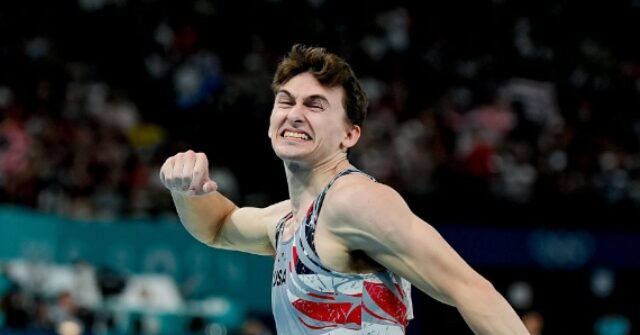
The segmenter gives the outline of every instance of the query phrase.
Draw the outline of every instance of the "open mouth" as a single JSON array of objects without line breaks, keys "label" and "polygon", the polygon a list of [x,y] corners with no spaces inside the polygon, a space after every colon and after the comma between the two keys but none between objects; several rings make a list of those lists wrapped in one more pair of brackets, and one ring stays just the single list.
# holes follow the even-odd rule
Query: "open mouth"
[{"label": "open mouth", "polygon": [[284,138],[291,139],[310,140],[311,138],[309,135],[303,132],[299,132],[287,130],[285,131],[284,131],[282,135]]}]

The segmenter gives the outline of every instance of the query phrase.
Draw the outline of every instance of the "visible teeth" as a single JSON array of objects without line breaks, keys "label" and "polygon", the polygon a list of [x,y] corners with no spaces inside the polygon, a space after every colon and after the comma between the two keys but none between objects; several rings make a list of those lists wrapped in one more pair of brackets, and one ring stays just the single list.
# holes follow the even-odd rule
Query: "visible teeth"
[{"label": "visible teeth", "polygon": [[293,132],[289,131],[285,131],[284,136],[285,137],[291,137],[298,138],[306,140],[310,139],[309,138],[306,134],[302,133]]}]

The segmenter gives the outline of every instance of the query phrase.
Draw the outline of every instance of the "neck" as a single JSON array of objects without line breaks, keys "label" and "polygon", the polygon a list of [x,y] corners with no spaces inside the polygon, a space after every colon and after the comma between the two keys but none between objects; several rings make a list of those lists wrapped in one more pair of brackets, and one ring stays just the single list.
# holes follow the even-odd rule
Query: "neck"
[{"label": "neck", "polygon": [[295,162],[285,162],[285,170],[293,214],[297,218],[307,212],[307,207],[326,185],[336,174],[350,166],[349,162],[345,154],[325,161],[317,165],[308,166]]}]

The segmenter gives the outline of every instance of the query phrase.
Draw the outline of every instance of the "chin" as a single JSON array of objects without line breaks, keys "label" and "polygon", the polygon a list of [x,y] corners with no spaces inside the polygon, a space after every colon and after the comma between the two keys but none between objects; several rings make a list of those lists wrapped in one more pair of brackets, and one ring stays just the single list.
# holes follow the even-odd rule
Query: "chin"
[{"label": "chin", "polygon": [[272,147],[277,156],[284,159],[285,158],[293,159],[297,157],[301,157],[300,158],[309,154],[309,147],[302,147],[297,145],[293,145],[286,143],[280,143],[276,142],[272,143]]},{"label": "chin", "polygon": [[285,149],[285,150],[274,148],[275,154],[282,160],[286,162],[296,163],[301,164],[305,164],[308,160],[309,152],[302,152],[298,150],[289,150]]},{"label": "chin", "polygon": [[291,152],[275,151],[276,154],[280,159],[288,161],[293,161],[300,162],[304,161],[304,155],[299,154]]}]

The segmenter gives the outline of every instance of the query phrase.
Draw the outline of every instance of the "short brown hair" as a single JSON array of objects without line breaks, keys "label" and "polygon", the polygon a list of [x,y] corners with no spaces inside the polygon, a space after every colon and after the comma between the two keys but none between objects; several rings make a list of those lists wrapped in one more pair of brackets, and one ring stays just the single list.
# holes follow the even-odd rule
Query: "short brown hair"
[{"label": "short brown hair", "polygon": [[368,101],[367,95],[362,88],[351,67],[344,59],[319,47],[310,47],[299,44],[295,44],[279,64],[275,73],[272,84],[272,88],[275,95],[284,84],[295,76],[302,73],[307,72],[311,73],[318,81],[322,85],[326,87],[331,87],[342,86],[345,92],[343,103],[345,107],[347,118],[355,125],[362,126],[366,117]]}]

